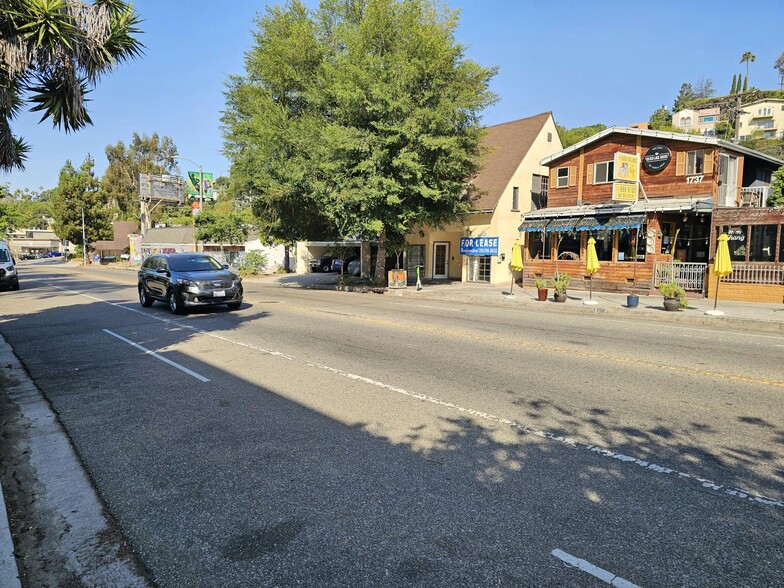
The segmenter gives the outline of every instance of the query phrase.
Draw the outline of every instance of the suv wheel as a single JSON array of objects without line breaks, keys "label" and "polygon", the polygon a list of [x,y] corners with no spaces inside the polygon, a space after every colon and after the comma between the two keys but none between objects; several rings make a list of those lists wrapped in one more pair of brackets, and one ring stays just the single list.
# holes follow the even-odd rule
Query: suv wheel
[{"label": "suv wheel", "polygon": [[174,288],[170,288],[168,296],[168,300],[169,308],[172,314],[181,314],[182,310],[182,304]]},{"label": "suv wheel", "polygon": [[322,273],[326,273],[330,271],[330,264],[328,263],[324,263],[321,267],[321,269]]},{"label": "suv wheel", "polygon": [[143,285],[140,284],[138,288],[139,292],[139,299],[141,306],[146,308],[152,306],[153,300],[147,293]]}]

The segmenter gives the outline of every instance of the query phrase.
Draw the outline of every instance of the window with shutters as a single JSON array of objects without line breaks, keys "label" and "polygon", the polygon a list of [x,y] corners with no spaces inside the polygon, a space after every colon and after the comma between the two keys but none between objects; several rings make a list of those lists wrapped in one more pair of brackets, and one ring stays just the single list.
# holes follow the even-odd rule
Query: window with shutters
[{"label": "window with shutters", "polygon": [[687,152],[686,171],[686,175],[704,174],[705,154],[705,150],[696,150]]},{"label": "window with shutters", "polygon": [[593,183],[596,184],[612,182],[614,178],[614,161],[606,161],[608,162],[594,163],[594,172]]},{"label": "window with shutters", "polygon": [[569,167],[561,167],[556,169],[556,188],[565,188],[569,186]]}]

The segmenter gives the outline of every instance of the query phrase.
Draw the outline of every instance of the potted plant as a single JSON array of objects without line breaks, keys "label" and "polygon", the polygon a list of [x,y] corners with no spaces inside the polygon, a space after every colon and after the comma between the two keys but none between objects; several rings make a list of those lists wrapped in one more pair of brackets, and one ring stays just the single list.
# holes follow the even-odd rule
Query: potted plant
[{"label": "potted plant", "polygon": [[674,283],[663,283],[659,285],[659,289],[664,298],[664,306],[666,311],[674,311],[688,307],[688,302],[683,288]]},{"label": "potted plant", "polygon": [[566,290],[570,282],[570,275],[563,273],[556,273],[551,280],[551,284],[554,290],[554,300],[557,302],[565,302],[567,297]]},{"label": "potted plant", "polygon": [[547,283],[544,279],[536,279],[534,283],[537,289],[538,299],[540,301],[546,301],[548,296],[548,292]]}]

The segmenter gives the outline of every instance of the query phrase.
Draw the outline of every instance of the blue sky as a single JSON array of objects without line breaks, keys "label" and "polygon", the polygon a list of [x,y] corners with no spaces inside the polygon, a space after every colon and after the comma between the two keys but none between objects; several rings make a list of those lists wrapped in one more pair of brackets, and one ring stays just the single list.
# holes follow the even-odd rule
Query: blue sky
[{"label": "blue sky", "polygon": [[[467,46],[467,56],[483,65],[500,67],[491,87],[501,99],[483,115],[488,126],[552,110],[556,122],[569,128],[591,124],[622,125],[645,121],[662,103],[670,109],[682,82],[696,83],[701,76],[712,80],[718,93],[728,93],[734,73],[746,73],[738,59],[748,50],[758,58],[750,67],[751,84],[764,89],[778,89],[779,79],[773,63],[784,50],[784,39],[776,27],[784,20],[784,3],[780,0],[751,0],[744,2],[717,0],[708,4],[685,0],[619,1],[558,0],[549,2],[516,0],[449,0],[449,6],[462,11],[457,39]],[[0,182],[14,188],[50,188],[56,186],[59,170],[68,158],[78,166],[89,152],[96,161],[96,173],[102,174],[107,164],[103,149],[119,140],[129,143],[132,133],[169,135],[181,154],[216,175],[227,175],[230,165],[222,153],[220,117],[225,105],[223,91],[228,74],[243,74],[244,52],[250,48],[255,16],[273,2],[242,0],[138,0],[135,4],[143,19],[145,56],[125,64],[99,84],[88,107],[95,126],[67,135],[55,130],[33,113],[22,112],[12,127],[33,146],[25,172],[0,173]],[[181,161],[182,172],[196,168],[189,162]]]}]

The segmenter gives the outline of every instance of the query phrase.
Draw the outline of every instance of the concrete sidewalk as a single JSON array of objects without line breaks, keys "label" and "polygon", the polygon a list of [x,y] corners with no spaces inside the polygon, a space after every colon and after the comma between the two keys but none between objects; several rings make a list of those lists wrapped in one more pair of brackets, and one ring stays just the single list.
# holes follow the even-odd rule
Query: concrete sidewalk
[{"label": "concrete sidewalk", "polygon": [[[626,293],[593,292],[592,297],[588,290],[567,289],[568,300],[564,303],[555,303],[550,288],[548,302],[539,302],[535,288],[515,286],[510,296],[510,284],[495,286],[484,284],[457,282],[426,282],[422,290],[418,291],[412,286],[402,289],[387,289],[384,295],[425,300],[438,300],[458,303],[491,305],[545,312],[584,314],[599,314],[633,319],[701,325],[718,328],[733,328],[742,330],[779,333],[784,334],[784,303],[759,303],[718,300],[717,309],[725,314],[718,317],[704,314],[714,309],[714,300],[698,296],[688,297],[689,308],[673,312],[665,311],[661,294],[640,294],[638,308],[628,308]],[[266,281],[276,283],[280,286],[313,289],[335,289],[337,280],[337,274],[308,274],[304,275],[283,275],[267,277]],[[598,304],[594,305],[583,304],[590,299]],[[784,299],[784,285],[781,295]]]}]

